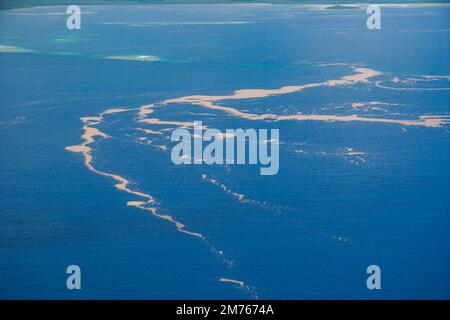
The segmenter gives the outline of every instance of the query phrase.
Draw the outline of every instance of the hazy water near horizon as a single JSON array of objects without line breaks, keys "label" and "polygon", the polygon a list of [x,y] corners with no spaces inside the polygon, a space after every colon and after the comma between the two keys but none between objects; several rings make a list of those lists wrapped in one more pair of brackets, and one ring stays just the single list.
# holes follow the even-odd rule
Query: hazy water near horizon
[{"label": "hazy water near horizon", "polygon": [[[243,299],[296,299],[449,298],[450,228],[449,205],[449,103],[450,73],[449,53],[450,7],[382,8],[382,30],[367,30],[365,10],[323,10],[293,5],[220,5],[208,6],[178,5],[174,6],[82,6],[82,30],[66,30],[65,7],[41,7],[0,12],[0,142],[2,146],[0,180],[0,298],[10,298]],[[139,107],[190,95],[227,96],[240,89],[272,89],[337,80],[357,73],[358,67],[379,71],[382,75],[348,85],[326,85],[289,93],[249,99],[225,99],[216,103],[246,113],[283,116],[306,115],[379,119],[378,123],[367,121],[256,121],[186,103],[175,103],[156,109],[149,117],[180,122],[199,120],[214,128],[276,128],[280,130],[280,172],[273,176],[261,176],[256,166],[176,166],[170,161],[170,134],[175,126],[139,122]],[[115,188],[113,179],[89,171],[83,162],[83,155],[65,149],[83,143],[83,117],[97,117],[107,109],[123,108],[127,111],[107,114],[95,126],[111,138],[97,138],[91,146],[95,169],[128,178],[132,189],[155,197],[154,209],[183,223],[187,229],[204,235],[202,239],[179,232],[174,224],[126,203],[143,199]],[[66,290],[66,268],[73,263],[82,268],[82,291]],[[366,268],[373,263],[382,268],[382,290],[366,289]],[[442,120],[441,126],[410,125],[406,123],[432,116]],[[138,129],[157,131],[153,134]]]}]

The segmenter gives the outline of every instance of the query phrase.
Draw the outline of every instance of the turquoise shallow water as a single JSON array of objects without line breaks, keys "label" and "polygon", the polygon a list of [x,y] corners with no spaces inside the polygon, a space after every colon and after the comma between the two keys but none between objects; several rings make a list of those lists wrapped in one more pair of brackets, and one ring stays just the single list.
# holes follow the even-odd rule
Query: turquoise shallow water
[{"label": "turquoise shallow water", "polygon": [[[417,121],[422,116],[438,116],[444,120],[449,113],[450,66],[448,57],[449,7],[403,8],[382,8],[382,30],[370,31],[365,27],[365,10],[321,10],[317,7],[258,5],[218,5],[210,6],[160,6],[82,7],[82,30],[72,31],[65,29],[65,7],[33,8],[0,12],[0,134],[1,152],[0,213],[0,298],[124,298],[153,299],[184,298],[306,299],[315,298],[449,298],[449,177],[449,131],[445,121],[438,127],[401,124],[408,120]],[[276,128],[280,130],[280,172],[275,176],[261,176],[256,166],[174,166],[170,159],[170,130],[160,135],[145,134],[136,128],[159,130],[165,126],[139,123],[138,107],[188,95],[229,95],[240,89],[269,89],[335,80],[354,74],[359,66],[384,73],[365,82],[342,86],[321,86],[288,94],[240,100],[225,99],[218,104],[253,114],[350,116],[398,120],[394,123],[358,121],[253,121],[186,103],[172,104],[154,111],[153,117],[173,121],[201,120],[213,128]],[[203,234],[202,239],[179,232],[174,224],[126,203],[142,198],[116,189],[114,180],[87,170],[82,154],[66,151],[65,147],[82,144],[82,117],[94,117],[112,107],[132,110],[107,115],[95,127],[112,137],[91,143],[95,169],[128,178],[132,189],[155,197],[154,208],[184,224],[187,230]],[[65,267],[74,263],[82,268],[82,291],[67,291]],[[373,263],[382,269],[382,291],[369,291],[366,287],[366,268]],[[219,281],[223,278],[244,281],[244,285]],[[244,202],[230,192],[244,196]]]}]

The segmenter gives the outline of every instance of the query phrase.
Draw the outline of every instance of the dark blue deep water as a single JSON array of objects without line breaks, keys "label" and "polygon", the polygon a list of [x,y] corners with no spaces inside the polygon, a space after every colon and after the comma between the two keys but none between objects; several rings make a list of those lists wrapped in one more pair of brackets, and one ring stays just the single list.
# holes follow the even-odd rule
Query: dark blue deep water
[{"label": "dark blue deep water", "polygon": [[[223,105],[254,113],[350,115],[387,119],[416,120],[421,116],[450,116],[449,6],[425,7],[382,7],[382,30],[367,30],[365,9],[329,10],[318,6],[268,5],[161,6],[134,6],[82,7],[82,30],[67,30],[65,6],[0,11],[0,299],[30,298],[221,299],[297,299],[450,298],[450,135],[445,120],[439,127],[409,126],[396,123],[300,121],[252,121],[186,104],[173,105],[155,111],[155,117],[180,121],[200,120],[214,128],[276,128],[280,130],[280,173],[263,177],[256,166],[177,166],[171,163],[170,153],[153,144],[171,146],[161,138],[155,141],[144,140],[135,111],[111,114],[97,127],[112,137],[92,143],[95,168],[129,178],[133,188],[154,196],[159,211],[172,216],[192,230],[206,236],[204,240],[178,232],[174,225],[126,203],[143,199],[116,189],[112,179],[87,170],[82,155],[64,149],[82,143],[82,117],[97,115],[109,108],[131,108],[189,95],[228,95],[239,89],[268,89],[327,81],[354,74],[354,67],[370,68],[384,73],[368,83],[317,88],[259,99],[222,101]],[[82,271],[82,290],[66,289],[67,265],[78,264]],[[368,290],[366,268],[374,263],[382,269],[382,290]],[[241,202],[217,185],[202,179],[202,174],[250,200]],[[223,278],[244,281],[245,285],[219,281]],[[139,61],[139,55],[155,61]],[[148,124],[146,129],[161,129]]]}]

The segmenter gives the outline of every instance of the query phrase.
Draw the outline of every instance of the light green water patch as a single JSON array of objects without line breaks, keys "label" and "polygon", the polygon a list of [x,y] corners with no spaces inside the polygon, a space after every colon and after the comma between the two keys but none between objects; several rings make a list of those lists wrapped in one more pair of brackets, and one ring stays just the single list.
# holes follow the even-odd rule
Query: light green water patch
[{"label": "light green water patch", "polygon": [[251,24],[256,22],[248,21],[183,21],[179,22],[107,22],[101,24],[110,25],[122,25],[132,27],[148,27],[169,26],[175,26],[198,25],[238,25]]},{"label": "light green water patch", "polygon": [[53,42],[60,44],[71,44],[78,43],[90,40],[88,37],[79,35],[77,34],[69,34],[71,35],[66,35],[58,37],[53,39]]},{"label": "light green water patch", "polygon": [[54,52],[50,53],[53,55],[62,56],[78,56],[81,54],[77,52],[63,51],[61,52]]},{"label": "light green water patch", "polygon": [[32,50],[23,48],[15,46],[5,45],[0,45],[0,53],[29,53],[34,51]]},{"label": "light green water patch", "polygon": [[151,55],[120,55],[116,56],[111,56],[105,57],[106,59],[119,60],[136,61],[153,62],[160,61],[163,59],[162,58],[157,56]]},{"label": "light green water patch", "polygon": [[185,60],[169,59],[154,55],[117,55],[113,56],[110,56],[104,57],[105,59],[116,60],[132,61],[147,62],[155,62],[176,63],[185,63],[189,62]]}]

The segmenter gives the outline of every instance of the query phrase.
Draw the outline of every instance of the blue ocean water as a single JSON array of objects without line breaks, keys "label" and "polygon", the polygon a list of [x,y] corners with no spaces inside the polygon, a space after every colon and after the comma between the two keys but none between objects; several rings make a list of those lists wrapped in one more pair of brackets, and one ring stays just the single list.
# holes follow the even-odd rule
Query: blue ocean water
[{"label": "blue ocean water", "polygon": [[[229,95],[240,89],[269,89],[335,80],[355,73],[355,67],[371,68],[384,74],[366,83],[344,86],[326,86],[262,98],[220,101],[221,105],[256,114],[357,116],[378,119],[416,120],[423,116],[449,117],[450,62],[449,57],[450,7],[382,7],[382,30],[367,30],[365,9],[331,10],[318,6],[284,5],[174,5],[166,6],[82,6],[82,30],[67,30],[65,7],[41,7],[0,12],[0,141],[2,148],[0,163],[0,298],[31,298],[220,299],[297,299],[450,298],[449,125],[444,122],[438,127],[357,121],[254,121],[184,103],[155,109],[154,117],[176,121],[201,120],[213,128],[276,128],[280,130],[280,172],[275,176],[261,176],[256,166],[175,166],[170,159],[169,130],[157,138],[142,133],[138,128],[157,130],[161,126],[140,124],[137,112],[139,107],[189,95]],[[157,210],[183,223],[188,230],[203,234],[203,240],[178,231],[174,224],[126,203],[143,199],[114,188],[115,180],[87,170],[81,154],[67,151],[66,147],[82,144],[82,117],[95,117],[110,108],[125,108],[129,111],[106,115],[97,128],[111,137],[97,140],[92,144],[93,165],[99,170],[128,178],[133,189],[154,196]],[[82,271],[82,290],[66,289],[67,265],[78,264]],[[374,263],[382,269],[382,290],[368,290],[366,268]],[[219,281],[223,278],[243,281],[245,285]],[[226,190],[244,196],[244,202]]]}]

